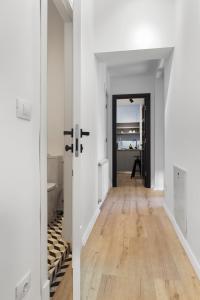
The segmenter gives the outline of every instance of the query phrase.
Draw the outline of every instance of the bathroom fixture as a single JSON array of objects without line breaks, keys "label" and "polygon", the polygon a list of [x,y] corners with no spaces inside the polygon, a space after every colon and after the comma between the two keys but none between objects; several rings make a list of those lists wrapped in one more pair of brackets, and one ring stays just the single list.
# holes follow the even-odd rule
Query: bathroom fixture
[{"label": "bathroom fixture", "polygon": [[49,183],[47,184],[48,200],[48,223],[52,221],[53,221],[56,216],[57,204],[57,198],[56,183]]},{"label": "bathroom fixture", "polygon": [[55,213],[55,211],[63,211],[63,164],[64,164],[62,156],[56,156],[48,155],[47,167],[48,173],[47,171],[48,191],[48,202],[49,218],[52,219],[52,218]]}]

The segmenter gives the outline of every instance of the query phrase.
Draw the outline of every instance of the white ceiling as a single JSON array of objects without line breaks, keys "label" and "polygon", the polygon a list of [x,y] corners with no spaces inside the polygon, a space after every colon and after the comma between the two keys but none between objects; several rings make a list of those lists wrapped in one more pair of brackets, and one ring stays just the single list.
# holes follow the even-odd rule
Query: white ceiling
[{"label": "white ceiling", "polygon": [[156,74],[157,69],[159,64],[159,60],[148,60],[144,61],[136,63],[132,63],[124,65],[120,65],[109,67],[108,66],[108,70],[109,72],[111,77],[118,77],[118,76],[122,77],[130,76],[143,75]]},{"label": "white ceiling", "polygon": [[113,52],[97,53],[95,54],[98,60],[106,64],[109,72],[112,77],[123,76],[129,76],[149,74],[155,74],[159,68],[160,61],[167,58],[174,49],[169,47],[167,48],[150,49],[140,50],[135,50],[125,51]]}]

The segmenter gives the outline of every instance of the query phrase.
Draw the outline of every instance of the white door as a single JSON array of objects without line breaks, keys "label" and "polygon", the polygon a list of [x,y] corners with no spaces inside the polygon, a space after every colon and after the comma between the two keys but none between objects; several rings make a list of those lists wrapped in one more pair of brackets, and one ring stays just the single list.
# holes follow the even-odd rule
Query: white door
[{"label": "white door", "polygon": [[[70,11],[70,2],[67,0],[64,2],[60,0],[54,0],[54,3],[65,20],[65,142],[63,146],[66,150],[64,156],[64,218],[63,233],[65,239],[72,242],[73,287],[73,299],[80,300],[80,251],[81,247],[80,236],[80,211],[76,209],[80,202],[80,158],[80,85],[80,42],[79,5],[74,4],[73,17]],[[47,48],[47,10],[48,0],[42,0],[41,13],[42,18],[41,21],[41,58],[41,106],[41,151],[41,215],[41,263],[42,299],[48,299],[49,295],[46,267],[47,255],[46,249],[47,247],[46,243],[47,239],[46,230],[47,218],[46,214],[47,208],[45,197],[46,197],[46,159],[47,155],[46,140],[46,127],[47,97],[46,92]]]},{"label": "white door", "polygon": [[81,116],[80,95],[81,82],[80,75],[80,23],[79,12],[80,6],[78,3],[74,3],[73,16],[73,22],[65,22],[65,83],[66,89],[65,98],[66,96],[65,105],[65,138],[64,173],[64,222],[63,231],[65,239],[72,242],[72,254],[73,276],[73,300],[80,300],[80,256],[81,248],[80,225],[80,211],[76,208],[80,206],[80,191],[81,165],[80,167],[81,160],[80,129],[80,114]]},{"label": "white door", "polygon": [[81,105],[81,28],[80,7],[79,0],[75,0],[73,10],[73,75],[73,118],[74,140],[73,168],[73,180],[72,184],[73,188],[73,197],[72,214],[73,218],[72,222],[73,226],[72,236],[73,242],[72,241],[73,249],[73,300],[80,300],[81,297],[80,292],[80,265],[81,243],[81,210],[80,212],[81,194],[80,184],[81,182],[81,166],[80,133],[80,127]]}]

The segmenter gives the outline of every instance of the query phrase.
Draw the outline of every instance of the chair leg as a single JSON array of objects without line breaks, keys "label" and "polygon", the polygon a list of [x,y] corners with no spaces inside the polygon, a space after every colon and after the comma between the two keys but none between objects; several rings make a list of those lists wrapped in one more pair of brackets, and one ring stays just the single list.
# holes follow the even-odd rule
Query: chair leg
[{"label": "chair leg", "polygon": [[131,177],[131,180],[134,176],[135,178],[136,169],[138,164],[140,175],[141,177],[141,160],[137,159],[136,159],[133,166]]},{"label": "chair leg", "polygon": [[131,178],[131,180],[134,176],[135,178],[136,167],[137,161],[135,160],[132,171]]}]

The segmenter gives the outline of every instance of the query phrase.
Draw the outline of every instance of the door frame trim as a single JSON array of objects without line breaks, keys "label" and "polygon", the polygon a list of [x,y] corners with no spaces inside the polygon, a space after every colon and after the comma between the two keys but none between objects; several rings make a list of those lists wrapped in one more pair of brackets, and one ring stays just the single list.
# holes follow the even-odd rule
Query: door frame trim
[{"label": "door frame trim", "polygon": [[117,100],[131,98],[139,98],[144,99],[145,103],[149,102],[149,120],[147,146],[149,151],[148,152],[148,169],[149,169],[147,181],[147,185],[146,187],[150,188],[151,186],[151,104],[151,94],[149,93],[142,93],[144,94],[138,93],[140,94],[124,94],[112,95],[112,183],[113,187],[117,187],[117,157],[116,140],[116,136],[117,106]]}]

